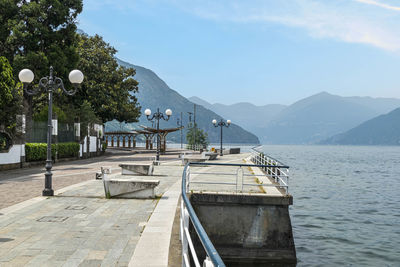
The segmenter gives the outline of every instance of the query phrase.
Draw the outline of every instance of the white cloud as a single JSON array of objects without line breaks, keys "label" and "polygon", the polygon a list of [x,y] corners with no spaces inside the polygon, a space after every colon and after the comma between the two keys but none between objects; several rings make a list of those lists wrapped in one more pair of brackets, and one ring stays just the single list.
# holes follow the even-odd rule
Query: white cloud
[{"label": "white cloud", "polygon": [[400,11],[400,7],[394,6],[381,2],[370,0],[355,0],[355,1],[366,4],[371,5],[373,5],[387,9],[396,11]]},{"label": "white cloud", "polygon": [[[251,23],[280,24],[290,27],[301,28],[307,31],[308,34],[314,38],[329,38],[350,43],[359,43],[371,45],[389,51],[400,52],[400,20],[398,14],[385,14],[391,10],[400,10],[400,8],[379,2],[370,0],[355,0],[355,2],[343,0],[328,1],[304,0],[262,0],[244,1],[224,0],[218,1],[204,0],[200,1],[193,0],[189,1],[183,0],[165,0],[166,2],[174,4],[180,8],[195,15],[208,20],[223,21],[238,23]],[[382,9],[375,9],[376,6],[382,7]]]}]

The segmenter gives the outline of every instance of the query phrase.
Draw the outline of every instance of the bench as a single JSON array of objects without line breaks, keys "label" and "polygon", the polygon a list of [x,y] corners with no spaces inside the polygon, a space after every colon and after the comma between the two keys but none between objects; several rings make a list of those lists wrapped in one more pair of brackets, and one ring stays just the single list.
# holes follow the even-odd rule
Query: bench
[{"label": "bench", "polygon": [[118,198],[138,198],[140,199],[155,198],[155,194],[154,189],[160,182],[159,180],[141,180],[133,178],[129,179],[123,179],[113,178],[111,179],[104,179],[105,194],[107,198],[117,197]]},{"label": "bench", "polygon": [[[111,167],[101,167],[101,175],[103,179],[103,182],[105,193],[106,198],[110,198],[114,197],[121,198],[155,198],[155,194],[154,189],[160,182],[159,180],[145,180],[134,178],[119,178],[115,176],[116,175],[111,176]],[[123,165],[128,165],[126,164],[120,164]],[[121,176],[126,176],[125,174]]]},{"label": "bench", "polygon": [[229,154],[240,154],[240,148],[230,148],[229,150]]},{"label": "bench", "polygon": [[209,160],[216,160],[216,159],[218,155],[217,153],[213,152],[203,152],[202,155],[203,158],[207,158]]},{"label": "bench", "polygon": [[182,164],[185,165],[190,162],[204,162],[209,159],[207,158],[199,157],[195,157],[191,156],[193,157],[182,157]]},{"label": "bench", "polygon": [[144,175],[148,176],[153,174],[153,170],[154,170],[153,164],[119,164],[119,168],[120,166],[122,169],[122,175]]}]

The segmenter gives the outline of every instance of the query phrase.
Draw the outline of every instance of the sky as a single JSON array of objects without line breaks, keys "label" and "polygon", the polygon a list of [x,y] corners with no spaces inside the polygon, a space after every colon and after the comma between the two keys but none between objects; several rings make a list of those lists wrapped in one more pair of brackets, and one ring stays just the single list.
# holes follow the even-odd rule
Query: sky
[{"label": "sky", "polygon": [[98,34],[118,50],[117,57],[130,63],[151,69],[173,89],[185,97],[197,96],[211,103],[233,104],[239,102],[250,102],[257,105],[276,104],[290,104],[300,99],[323,91],[342,96],[400,97],[400,0],[249,0],[245,1],[229,0],[83,0],[84,8],[78,19],[78,27],[90,35]]}]

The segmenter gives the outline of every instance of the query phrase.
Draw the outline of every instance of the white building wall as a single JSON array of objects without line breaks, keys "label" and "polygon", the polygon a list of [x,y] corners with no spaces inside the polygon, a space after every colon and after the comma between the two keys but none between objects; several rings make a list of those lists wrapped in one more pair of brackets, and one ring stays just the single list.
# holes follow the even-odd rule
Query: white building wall
[{"label": "white building wall", "polygon": [[97,145],[97,137],[95,136],[90,136],[90,148],[89,148],[90,150],[88,151],[92,152],[96,152],[97,150],[96,151]]},{"label": "white building wall", "polygon": [[13,145],[7,153],[0,153],[0,164],[9,164],[20,163],[21,156],[24,156],[25,154],[25,146],[24,144],[22,145]]},{"label": "white building wall", "polygon": [[80,144],[80,148],[79,155],[81,158],[83,155],[83,146],[84,145]]}]

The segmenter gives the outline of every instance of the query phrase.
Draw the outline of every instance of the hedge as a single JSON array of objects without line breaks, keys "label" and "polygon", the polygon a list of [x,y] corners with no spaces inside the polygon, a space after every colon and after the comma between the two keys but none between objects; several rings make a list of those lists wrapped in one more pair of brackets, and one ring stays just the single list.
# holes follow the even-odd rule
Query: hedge
[{"label": "hedge", "polygon": [[[25,143],[25,153],[26,161],[38,161],[47,159],[47,143]],[[71,142],[65,143],[52,144],[52,156],[53,160],[57,151],[58,158],[76,157],[79,153],[80,147],[79,143]]]}]

